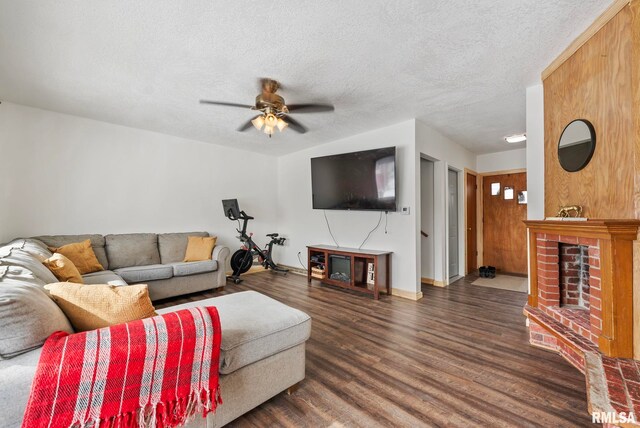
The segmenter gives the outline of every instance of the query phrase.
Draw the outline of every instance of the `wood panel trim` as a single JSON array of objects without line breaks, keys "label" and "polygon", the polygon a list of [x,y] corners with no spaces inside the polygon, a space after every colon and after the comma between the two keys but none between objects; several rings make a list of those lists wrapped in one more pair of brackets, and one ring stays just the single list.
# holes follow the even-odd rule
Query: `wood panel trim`
[{"label": "wood panel trim", "polygon": [[631,0],[616,0],[582,33],[548,66],[542,72],[541,77],[543,81],[563,64],[567,60],[572,56],[601,29],[623,9],[629,4],[631,3]]},{"label": "wood panel trim", "polygon": [[435,280],[431,278],[421,277],[421,283],[424,284],[429,285],[433,285]]},{"label": "wood panel trim", "polygon": [[525,220],[524,222],[530,230],[540,233],[547,233],[588,238],[597,238],[610,239],[614,237],[618,239],[624,239],[632,241],[636,239],[640,225],[640,220],[632,219],[627,220],[599,219],[591,219],[586,221],[563,221],[541,220]]}]

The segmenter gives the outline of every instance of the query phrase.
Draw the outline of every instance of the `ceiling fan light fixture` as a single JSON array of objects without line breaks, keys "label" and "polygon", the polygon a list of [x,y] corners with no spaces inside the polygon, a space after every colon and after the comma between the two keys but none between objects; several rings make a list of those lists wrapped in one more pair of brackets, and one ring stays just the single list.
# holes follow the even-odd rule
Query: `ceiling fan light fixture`
[{"label": "ceiling fan light fixture", "polygon": [[264,129],[264,133],[270,136],[274,133],[274,128],[273,126],[265,125]]},{"label": "ceiling fan light fixture", "polygon": [[265,125],[265,121],[263,116],[259,116],[250,121],[257,130],[261,130],[264,125]]},{"label": "ceiling fan light fixture", "polygon": [[264,119],[265,123],[265,125],[270,127],[273,128],[277,125],[278,118],[274,115],[274,114],[270,113],[266,115]]},{"label": "ceiling fan light fixture", "polygon": [[288,123],[281,118],[278,118],[277,121],[277,127],[281,133],[284,129],[288,127]]}]

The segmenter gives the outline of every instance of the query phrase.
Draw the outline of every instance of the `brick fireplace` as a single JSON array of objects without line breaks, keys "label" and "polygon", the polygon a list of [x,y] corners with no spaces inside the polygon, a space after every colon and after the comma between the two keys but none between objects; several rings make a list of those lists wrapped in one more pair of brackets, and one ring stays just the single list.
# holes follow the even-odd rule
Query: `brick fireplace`
[{"label": "brick fireplace", "polygon": [[600,256],[599,240],[594,238],[580,237],[554,233],[536,233],[535,237],[537,270],[537,286],[538,290],[537,307],[545,314],[580,336],[596,345],[602,332],[602,314]]},{"label": "brick fireplace", "polygon": [[530,290],[524,313],[528,320],[530,344],[556,352],[585,374],[589,412],[640,413],[640,362],[633,359],[633,242],[637,237],[640,220],[590,220],[586,221],[526,221],[529,236]]},{"label": "brick fireplace", "polygon": [[633,358],[632,260],[633,256],[632,243],[636,239],[640,220],[589,220],[585,221],[526,221],[529,231],[531,288],[525,312],[531,326],[531,343],[553,349],[561,353],[575,365],[582,369],[583,360],[571,352],[584,348],[594,349],[609,357]]},{"label": "brick fireplace", "polygon": [[[590,305],[590,293],[589,274],[590,270],[589,247],[585,245],[579,245],[559,243],[560,304],[561,307],[572,308],[580,308],[588,310]],[[593,259],[599,263],[599,257],[597,256]]]}]

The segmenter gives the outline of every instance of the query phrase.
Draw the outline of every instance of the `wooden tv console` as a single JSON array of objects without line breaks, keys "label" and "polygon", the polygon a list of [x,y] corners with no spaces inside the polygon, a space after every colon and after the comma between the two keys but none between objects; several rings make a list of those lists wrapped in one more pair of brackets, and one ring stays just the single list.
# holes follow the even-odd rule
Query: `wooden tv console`
[{"label": "wooden tv console", "polygon": [[[308,284],[313,279],[317,279],[326,284],[370,294],[377,300],[379,299],[380,287],[384,286],[387,295],[391,295],[391,252],[385,251],[355,249],[324,245],[309,245],[308,250]],[[342,261],[350,264],[350,276],[348,280],[333,279],[329,277],[332,271],[330,256],[342,257]],[[371,262],[373,266],[373,284],[367,282],[368,266]],[[318,256],[324,256],[324,262],[313,261]],[[323,277],[319,272],[320,268],[324,271]]]}]

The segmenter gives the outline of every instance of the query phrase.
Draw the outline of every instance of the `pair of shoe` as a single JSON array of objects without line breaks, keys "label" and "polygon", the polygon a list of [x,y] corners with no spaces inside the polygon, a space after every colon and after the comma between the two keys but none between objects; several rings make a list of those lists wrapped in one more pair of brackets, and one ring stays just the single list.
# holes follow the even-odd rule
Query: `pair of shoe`
[{"label": "pair of shoe", "polygon": [[479,269],[479,276],[482,278],[495,278],[496,274],[496,267],[490,266],[481,266]]}]

